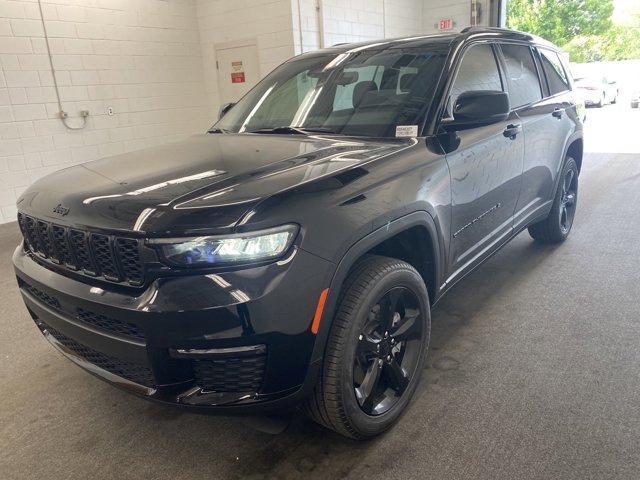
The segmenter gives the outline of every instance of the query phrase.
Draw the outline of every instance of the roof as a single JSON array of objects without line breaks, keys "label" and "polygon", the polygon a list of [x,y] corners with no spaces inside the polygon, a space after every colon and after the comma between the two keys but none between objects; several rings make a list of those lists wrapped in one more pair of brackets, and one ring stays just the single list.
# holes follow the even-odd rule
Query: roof
[{"label": "roof", "polygon": [[513,30],[493,27],[467,27],[461,31],[451,33],[418,35],[388,39],[374,40],[362,42],[338,44],[313,52],[314,53],[327,53],[336,54],[369,49],[372,48],[417,48],[430,46],[431,48],[435,44],[447,46],[456,41],[461,42],[467,41],[479,37],[485,37],[489,36],[496,39],[525,41],[538,44],[557,49],[556,46],[538,36]]}]

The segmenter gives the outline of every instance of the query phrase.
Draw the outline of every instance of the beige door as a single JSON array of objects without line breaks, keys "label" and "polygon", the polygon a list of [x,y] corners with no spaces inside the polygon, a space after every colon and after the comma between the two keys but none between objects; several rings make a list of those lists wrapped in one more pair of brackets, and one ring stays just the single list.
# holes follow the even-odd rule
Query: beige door
[{"label": "beige door", "polygon": [[236,102],[254,86],[260,80],[258,54],[256,44],[250,44],[243,46],[216,48],[216,53],[218,72],[218,80],[220,99],[222,104],[229,102]]}]

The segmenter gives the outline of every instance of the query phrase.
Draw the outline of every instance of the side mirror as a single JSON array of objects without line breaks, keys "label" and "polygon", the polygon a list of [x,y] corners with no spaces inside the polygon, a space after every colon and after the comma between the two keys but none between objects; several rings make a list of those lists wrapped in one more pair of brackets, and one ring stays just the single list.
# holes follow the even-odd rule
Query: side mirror
[{"label": "side mirror", "polygon": [[453,108],[453,118],[444,122],[445,128],[449,130],[454,129],[468,129],[493,124],[506,120],[510,113],[510,104],[508,94],[501,91],[485,90],[483,91],[471,91],[465,92],[459,95]]},{"label": "side mirror", "polygon": [[222,105],[219,110],[218,115],[218,119],[221,119],[235,104],[235,102],[230,102]]}]

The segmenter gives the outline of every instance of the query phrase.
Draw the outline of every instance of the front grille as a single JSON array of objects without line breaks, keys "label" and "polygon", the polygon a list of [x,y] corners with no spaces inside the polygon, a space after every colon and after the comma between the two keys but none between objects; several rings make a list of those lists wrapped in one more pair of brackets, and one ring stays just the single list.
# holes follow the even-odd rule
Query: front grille
[{"label": "front grille", "polygon": [[111,242],[109,236],[98,234],[93,234],[91,237],[91,244],[99,271],[108,279],[116,281],[120,281],[120,274],[117,267],[117,262],[113,254]]},{"label": "front grille", "polygon": [[146,366],[122,360],[97,351],[79,343],[45,324],[41,324],[40,327],[48,332],[60,343],[88,362],[96,366],[113,374],[144,386],[153,387],[155,382],[152,371]]},{"label": "front grille", "polygon": [[52,233],[53,243],[56,247],[57,259],[61,264],[74,267],[73,257],[72,257],[67,236],[66,228],[56,225],[52,225]]},{"label": "front grille", "polygon": [[143,271],[139,255],[139,248],[138,241],[134,239],[120,238],[116,238],[115,242],[117,254],[119,257],[122,268],[126,278],[131,282],[138,284],[143,283],[144,279]]},{"label": "front grille", "polygon": [[87,239],[87,235],[84,231],[74,230],[70,230],[69,235],[71,249],[76,260],[75,265],[86,273],[93,276],[97,275],[97,270],[95,267],[89,251],[89,243]]},{"label": "front grille", "polygon": [[139,239],[119,237],[84,231],[50,223],[19,213],[18,220],[27,248],[39,258],[72,271],[78,271],[85,275],[104,279],[113,282],[128,284],[134,286],[141,286],[144,282],[144,271],[140,253],[141,243]]},{"label": "front grille", "polygon": [[238,392],[255,393],[259,391],[263,383],[266,361],[266,353],[255,354],[255,355],[239,357],[222,357],[218,359],[195,360],[193,365],[196,384],[205,391],[224,392]]}]

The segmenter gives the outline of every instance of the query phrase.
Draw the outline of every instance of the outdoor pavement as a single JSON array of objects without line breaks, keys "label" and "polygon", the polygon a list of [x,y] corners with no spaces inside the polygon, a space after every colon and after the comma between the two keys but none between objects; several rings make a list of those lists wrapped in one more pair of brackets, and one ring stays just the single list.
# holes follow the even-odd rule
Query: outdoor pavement
[{"label": "outdoor pavement", "polygon": [[615,106],[588,110],[587,147],[580,183],[578,210],[570,239],[559,247],[536,246],[525,232],[452,290],[434,312],[431,355],[413,405],[395,428],[375,441],[359,443],[342,438],[297,415],[284,433],[274,436],[249,429],[240,420],[192,414],[158,406],[116,390],[66,361],[45,342],[22,305],[9,259],[19,237],[16,223],[0,226],[0,479],[260,479],[265,478],[352,479],[640,479],[640,110],[630,111],[627,101]]}]

